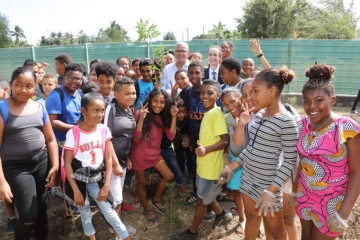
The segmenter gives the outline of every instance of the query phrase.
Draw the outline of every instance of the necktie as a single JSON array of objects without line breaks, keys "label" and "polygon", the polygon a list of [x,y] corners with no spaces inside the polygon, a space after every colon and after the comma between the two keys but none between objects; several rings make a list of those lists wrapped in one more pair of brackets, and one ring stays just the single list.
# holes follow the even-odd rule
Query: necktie
[{"label": "necktie", "polygon": [[212,79],[215,80],[216,80],[216,72],[213,71],[212,74]]}]

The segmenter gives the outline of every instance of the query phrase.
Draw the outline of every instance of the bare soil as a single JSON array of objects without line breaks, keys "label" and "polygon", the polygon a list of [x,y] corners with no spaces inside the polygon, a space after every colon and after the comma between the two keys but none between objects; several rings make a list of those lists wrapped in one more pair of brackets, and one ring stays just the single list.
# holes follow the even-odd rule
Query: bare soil
[{"label": "bare soil", "polygon": [[[160,218],[160,223],[156,225],[150,225],[142,214],[142,207],[138,208],[132,213],[122,215],[122,219],[125,224],[137,228],[137,235],[131,238],[134,240],[168,240],[170,233],[184,230],[191,224],[195,210],[195,205],[191,206],[185,206],[184,204],[186,197],[178,195],[173,183],[164,196],[164,201],[167,205],[168,213],[164,215],[156,213]],[[49,240],[76,239],[87,239],[83,234],[80,217],[68,218],[63,217],[63,200],[56,197],[50,197],[48,212],[49,220]],[[245,237],[237,234],[238,218],[234,217],[231,223],[226,226],[211,230],[212,221],[204,221],[200,228],[200,234],[203,239],[220,240],[241,240]],[[353,240],[360,239],[360,197],[353,209],[349,230],[341,239]],[[108,230],[108,224],[98,209],[93,209],[93,224],[96,229],[96,238],[102,240],[115,239]],[[9,240],[14,237],[5,235],[6,217],[6,213],[3,204],[0,204],[0,239]],[[349,109],[341,108],[336,108],[335,112],[352,118],[360,124],[360,116],[349,114]],[[132,201],[134,193],[134,187],[124,189],[124,194],[125,202],[129,203]],[[225,209],[229,209],[235,204],[231,202],[220,203]],[[301,227],[299,221],[297,221],[299,232],[301,232]],[[297,107],[298,112],[303,115],[302,109]]]}]

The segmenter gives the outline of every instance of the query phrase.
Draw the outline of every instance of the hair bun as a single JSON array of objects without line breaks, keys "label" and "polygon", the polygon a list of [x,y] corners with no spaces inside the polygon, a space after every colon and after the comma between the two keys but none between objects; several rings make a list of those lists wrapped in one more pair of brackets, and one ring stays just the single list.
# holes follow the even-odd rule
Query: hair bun
[{"label": "hair bun", "polygon": [[333,72],[337,69],[336,68],[332,66],[330,66],[323,64],[317,64],[317,62],[315,62],[315,65],[307,69],[305,75],[311,80],[330,80],[332,77]]},{"label": "hair bun", "polygon": [[281,79],[285,84],[286,85],[290,83],[295,77],[295,75],[293,71],[288,69],[287,67],[283,67],[279,69]]}]

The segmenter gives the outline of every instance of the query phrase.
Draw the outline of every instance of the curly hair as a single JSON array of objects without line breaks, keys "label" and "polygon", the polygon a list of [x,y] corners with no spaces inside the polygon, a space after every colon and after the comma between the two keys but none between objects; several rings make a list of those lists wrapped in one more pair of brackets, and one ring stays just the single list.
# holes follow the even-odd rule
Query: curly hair
[{"label": "curly hair", "polygon": [[115,80],[118,67],[117,65],[111,62],[103,61],[99,61],[101,62],[96,63],[95,67],[95,71],[97,76],[98,77],[103,74],[104,75],[107,77],[112,76]]},{"label": "curly hair", "polygon": [[[153,124],[161,128],[169,128],[171,125],[171,112],[170,114],[171,103],[170,99],[166,91],[160,88],[154,88],[149,94],[147,98],[146,99],[145,98],[144,105],[148,104],[148,109],[149,113],[146,116],[143,123],[142,134],[142,138],[145,139],[149,139],[150,134],[150,130]],[[152,108],[151,102],[156,95],[163,95],[165,100],[165,106],[163,110],[159,113],[161,119],[161,123],[157,122],[154,118],[156,114]]]},{"label": "curly hair", "polygon": [[315,65],[310,67],[307,69],[305,74],[309,79],[304,85],[302,90],[302,94],[309,90],[318,90],[318,89],[322,90],[327,94],[332,97],[335,93],[334,87],[332,83],[331,82],[332,75],[336,68],[332,66],[330,66],[323,64],[318,64],[315,61]]}]

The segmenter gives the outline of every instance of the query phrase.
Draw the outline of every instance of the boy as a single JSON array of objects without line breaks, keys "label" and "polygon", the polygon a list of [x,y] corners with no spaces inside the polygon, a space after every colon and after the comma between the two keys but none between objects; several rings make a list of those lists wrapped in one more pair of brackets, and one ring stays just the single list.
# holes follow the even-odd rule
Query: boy
[{"label": "boy", "polygon": [[[217,181],[218,175],[222,169],[224,164],[223,155],[224,149],[229,145],[229,137],[224,116],[220,108],[216,107],[216,101],[220,95],[220,84],[215,80],[204,80],[201,88],[200,95],[205,111],[203,119],[201,123],[200,132],[200,138],[197,142],[198,147],[195,150],[197,157],[197,174],[196,178],[197,184],[197,204],[194,219],[190,228],[183,232],[172,234],[170,238],[172,240],[189,239],[198,239],[198,234],[197,232],[202,221],[205,216],[208,207],[203,203],[203,199],[209,190],[212,184]],[[216,215],[212,228],[214,228],[232,219],[232,214],[221,209],[214,196],[214,198],[209,205],[212,208]]]},{"label": "boy", "polygon": [[99,62],[95,65],[95,73],[96,71],[98,85],[100,89],[100,92],[104,99],[106,103],[110,103],[113,99],[114,98],[114,94],[113,90],[115,83],[116,73],[118,69],[118,67],[115,63],[103,61]]},{"label": "boy", "polygon": [[[189,169],[189,178],[193,180],[193,191],[195,196],[196,190],[196,158],[195,149],[197,146],[196,142],[199,138],[200,125],[205,111],[202,103],[200,99],[200,92],[202,84],[202,79],[204,76],[204,67],[201,61],[195,61],[190,64],[188,70],[188,77],[192,86],[187,89],[185,96],[185,104],[188,114],[189,124],[188,131],[188,135],[190,139],[190,148],[192,149],[191,158],[191,169]],[[197,197],[193,196],[186,200],[186,205],[192,204],[196,202],[196,198]]]},{"label": "boy", "polygon": [[42,80],[42,87],[44,92],[45,93],[41,95],[41,97],[36,98],[35,101],[37,101],[45,107],[45,102],[47,98],[54,89],[57,88],[58,84],[58,79],[55,74],[51,73],[46,73],[48,74],[45,74]]},{"label": "boy", "polygon": [[35,91],[34,95],[32,99],[36,99],[36,98],[41,96],[42,94],[42,93],[41,89],[39,85],[40,79],[39,68],[39,64],[37,63],[32,59],[28,59],[24,61],[23,67],[26,67],[32,69],[35,73],[37,79]]},{"label": "boy", "polygon": [[[179,69],[175,74],[175,78],[176,84],[173,86],[172,82],[170,82],[171,86],[171,97],[174,98],[179,95],[182,100],[184,101],[185,99],[186,91],[191,85],[191,84],[187,75],[188,75],[188,71],[184,69]],[[179,93],[178,91],[180,88],[181,92]]]},{"label": "boy", "polygon": [[72,63],[72,58],[69,54],[64,53],[57,55],[55,58],[55,69],[58,74],[59,74],[58,79],[58,85],[63,86],[65,82],[64,80],[65,72],[65,68],[68,64]]},{"label": "boy", "polygon": [[230,57],[225,59],[221,62],[220,69],[220,73],[222,78],[224,82],[222,89],[224,89],[228,87],[238,87],[239,83],[244,79],[240,78],[241,64],[236,58]]},{"label": "boy", "polygon": [[146,98],[149,93],[154,87],[154,85],[152,81],[153,70],[154,62],[152,59],[146,58],[144,58],[140,60],[139,66],[142,77],[139,81],[135,83],[136,95],[137,99],[136,100],[136,106],[135,104],[136,109],[140,109],[140,102],[144,102]]},{"label": "boy", "polygon": [[208,54],[209,68],[205,69],[204,72],[204,79],[212,79],[217,81],[221,84],[223,84],[223,79],[221,78],[220,71],[220,63],[222,56],[221,48],[219,46],[213,45],[214,46],[210,46],[208,50]]}]

